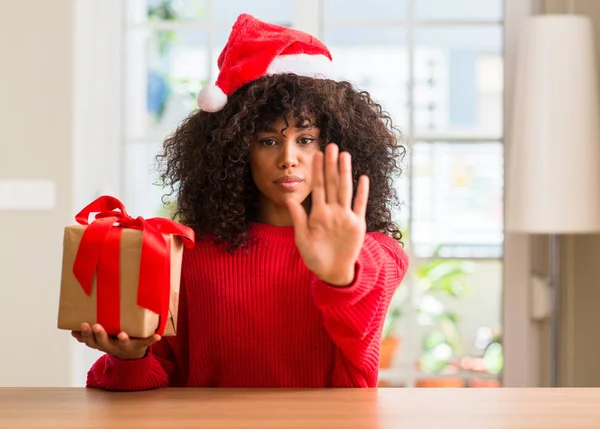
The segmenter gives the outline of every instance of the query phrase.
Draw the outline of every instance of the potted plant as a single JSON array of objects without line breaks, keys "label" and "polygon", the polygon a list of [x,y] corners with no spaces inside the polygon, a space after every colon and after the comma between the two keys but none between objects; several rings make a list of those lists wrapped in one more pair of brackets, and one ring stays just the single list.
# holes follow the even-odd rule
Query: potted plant
[{"label": "potted plant", "polygon": [[462,353],[463,346],[458,324],[461,317],[455,312],[447,309],[440,299],[443,296],[459,299],[467,294],[470,288],[464,277],[474,271],[474,264],[468,261],[452,259],[430,259],[416,268],[414,273],[415,283],[415,294],[414,306],[419,325],[428,328],[423,340],[423,347],[419,365],[422,371],[430,373],[441,373],[451,362],[454,357]]},{"label": "potted plant", "polygon": [[[447,369],[455,357],[462,353],[462,341],[458,325],[460,317],[457,313],[447,309],[440,298],[446,296],[459,299],[467,294],[471,290],[464,276],[474,272],[474,266],[472,262],[454,259],[439,259],[434,257],[415,267],[413,277],[414,287],[412,295],[412,302],[419,326],[425,327],[427,331],[423,339],[422,352],[418,364],[420,370],[427,373],[440,374]],[[392,367],[393,359],[401,344],[401,339],[395,328],[404,314],[409,297],[406,285],[396,293],[388,311],[382,335],[381,346],[380,368],[385,369]],[[429,378],[425,384],[432,385],[458,385],[462,380],[437,380]]]}]

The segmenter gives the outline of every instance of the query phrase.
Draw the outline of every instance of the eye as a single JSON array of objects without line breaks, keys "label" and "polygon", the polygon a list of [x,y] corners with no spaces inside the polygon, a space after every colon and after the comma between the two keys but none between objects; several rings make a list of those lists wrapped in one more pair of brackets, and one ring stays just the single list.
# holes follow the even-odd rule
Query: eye
[{"label": "eye", "polygon": [[300,144],[305,145],[311,144],[311,143],[315,141],[315,139],[313,138],[307,137],[303,137],[299,139]]},{"label": "eye", "polygon": [[274,139],[268,138],[260,141],[261,145],[268,147],[269,147],[273,146],[277,144],[277,141]]}]

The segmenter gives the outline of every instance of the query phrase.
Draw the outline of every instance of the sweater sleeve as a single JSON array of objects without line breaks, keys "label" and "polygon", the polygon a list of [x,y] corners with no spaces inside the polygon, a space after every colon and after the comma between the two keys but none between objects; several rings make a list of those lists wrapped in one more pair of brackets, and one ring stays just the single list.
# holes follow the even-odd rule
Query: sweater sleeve
[{"label": "sweater sleeve", "polygon": [[183,387],[187,383],[188,371],[188,315],[186,292],[182,278],[180,299],[178,313],[177,332],[176,336],[163,338],[149,348],[145,358],[134,360],[123,360],[108,354],[101,356],[94,364],[88,372],[86,386],[90,388],[97,388],[114,391],[134,391],[155,389],[165,387]]},{"label": "sweater sleeve", "polygon": [[[337,347],[336,366],[333,383],[338,386],[354,386],[375,387],[378,372],[381,333],[391,299],[404,277],[408,268],[408,258],[400,244],[390,237],[380,233],[367,233],[355,267],[355,277],[352,283],[345,287],[332,286],[314,277],[312,288],[315,304],[322,314],[325,328]],[[344,374],[342,379],[335,379],[340,374]]]},{"label": "sweater sleeve", "polygon": [[123,360],[108,354],[104,354],[97,360],[88,373],[86,386],[90,388],[97,388],[114,391],[131,391],[155,389],[169,386],[171,376],[174,371],[176,364],[172,357],[171,348],[166,339],[162,339],[152,347],[144,358],[137,360]]}]

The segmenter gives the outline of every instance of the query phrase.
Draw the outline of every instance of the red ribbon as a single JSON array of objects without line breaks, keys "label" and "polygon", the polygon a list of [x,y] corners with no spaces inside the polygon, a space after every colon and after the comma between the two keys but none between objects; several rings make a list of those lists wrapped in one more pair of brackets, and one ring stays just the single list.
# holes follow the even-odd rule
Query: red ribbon
[{"label": "red ribbon", "polygon": [[[137,301],[138,305],[160,315],[159,324],[156,334],[163,335],[167,323],[170,298],[170,253],[163,235],[176,235],[182,238],[184,246],[191,248],[195,243],[195,234],[191,228],[165,218],[155,218],[145,219],[141,217],[133,218],[127,214],[125,207],[118,199],[110,196],[100,196],[76,215],[75,219],[80,224],[89,226],[85,229],[74,263],[73,272],[88,297],[91,293],[94,275],[96,272],[97,302],[97,322],[103,326],[108,333],[115,334],[120,333],[120,246],[121,232],[125,228],[142,230],[142,244]],[[91,213],[97,213],[91,225],[88,220]]]}]

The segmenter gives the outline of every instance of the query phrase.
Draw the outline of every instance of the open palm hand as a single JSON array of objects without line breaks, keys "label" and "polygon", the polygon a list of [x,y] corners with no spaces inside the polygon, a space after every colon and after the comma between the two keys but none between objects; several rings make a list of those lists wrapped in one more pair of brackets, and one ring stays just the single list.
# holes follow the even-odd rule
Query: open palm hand
[{"label": "open palm hand", "polygon": [[363,244],[366,231],[365,217],[369,191],[368,176],[360,177],[355,200],[352,206],[353,191],[351,157],[347,152],[340,153],[336,144],[328,144],[325,154],[318,152],[313,160],[313,177],[312,206],[308,215],[300,203],[290,199],[287,204],[293,219],[296,245],[307,267],[323,281],[336,286],[350,285],[354,278],[355,264]]}]

